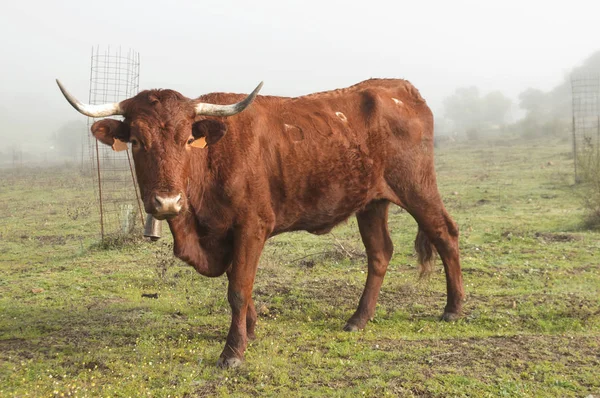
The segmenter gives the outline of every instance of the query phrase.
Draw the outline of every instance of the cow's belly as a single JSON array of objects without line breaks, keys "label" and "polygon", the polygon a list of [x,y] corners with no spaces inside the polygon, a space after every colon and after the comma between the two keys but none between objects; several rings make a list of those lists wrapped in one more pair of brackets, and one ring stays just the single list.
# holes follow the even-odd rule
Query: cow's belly
[{"label": "cow's belly", "polygon": [[343,222],[358,211],[365,207],[367,203],[375,199],[377,195],[371,184],[365,180],[353,182],[350,180],[320,184],[307,185],[304,191],[281,206],[277,216],[275,233],[303,230],[315,234],[325,234],[337,225]]}]

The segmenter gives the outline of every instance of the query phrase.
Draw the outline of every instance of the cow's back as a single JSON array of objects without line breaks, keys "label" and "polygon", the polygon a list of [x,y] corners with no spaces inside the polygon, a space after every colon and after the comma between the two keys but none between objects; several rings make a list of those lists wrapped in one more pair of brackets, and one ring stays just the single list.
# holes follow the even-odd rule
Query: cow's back
[{"label": "cow's back", "polygon": [[373,79],[348,88],[294,98],[258,97],[252,107],[238,116],[227,120],[231,136],[224,138],[221,147],[230,152],[227,166],[231,173],[221,173],[221,178],[233,178],[238,186],[229,188],[234,192],[244,189],[240,184],[251,184],[256,188],[245,191],[255,205],[268,205],[275,216],[275,233],[293,230],[305,230],[315,233],[325,233],[373,200],[384,197],[388,191],[386,173],[391,159],[398,159],[403,153],[418,150],[431,137],[432,123],[431,112],[415,88],[405,80]]}]

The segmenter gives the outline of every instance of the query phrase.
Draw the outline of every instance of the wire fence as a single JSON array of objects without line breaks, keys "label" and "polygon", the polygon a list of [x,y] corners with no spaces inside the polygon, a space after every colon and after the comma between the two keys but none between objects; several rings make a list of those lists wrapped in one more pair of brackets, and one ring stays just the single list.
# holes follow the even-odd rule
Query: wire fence
[{"label": "wire fence", "polygon": [[[130,234],[142,228],[144,222],[141,202],[138,191],[133,162],[130,151],[115,152],[110,147],[100,143],[89,133],[91,125],[98,119],[88,118],[87,129],[88,142],[83,144],[81,155],[83,171],[93,179],[100,217],[100,233],[103,240],[109,237]],[[113,50],[109,47],[102,49],[98,46],[92,49],[90,75],[89,104],[98,104],[119,102],[136,95],[139,91],[140,60],[139,53],[130,49],[124,53],[120,47]]]},{"label": "wire fence", "polygon": [[600,71],[595,73],[591,72],[576,73],[571,76],[573,120],[573,147],[575,170],[575,178],[578,182],[589,178],[589,173],[600,169]]}]

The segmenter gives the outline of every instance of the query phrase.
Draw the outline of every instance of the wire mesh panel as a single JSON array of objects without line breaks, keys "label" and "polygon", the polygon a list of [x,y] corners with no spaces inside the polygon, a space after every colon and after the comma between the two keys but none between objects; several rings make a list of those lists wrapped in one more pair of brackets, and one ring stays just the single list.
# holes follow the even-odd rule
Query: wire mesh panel
[{"label": "wire mesh panel", "polygon": [[[89,162],[84,167],[94,180],[95,191],[100,213],[100,230],[103,239],[112,235],[120,235],[132,233],[134,229],[143,225],[143,213],[136,182],[133,162],[130,151],[114,152],[112,148],[97,141],[89,132],[91,125],[98,119],[88,118],[88,146],[82,150]],[[89,104],[98,104],[119,102],[137,94],[139,90],[139,75],[140,61],[139,54],[131,49],[123,52],[121,48],[114,49],[108,48],[102,49],[98,46],[92,49],[90,79]]]},{"label": "wire mesh panel", "polygon": [[600,159],[600,71],[596,72],[586,72],[573,74],[571,77],[573,108],[573,147],[575,163],[575,176],[577,182],[587,178],[589,173],[599,169]]}]

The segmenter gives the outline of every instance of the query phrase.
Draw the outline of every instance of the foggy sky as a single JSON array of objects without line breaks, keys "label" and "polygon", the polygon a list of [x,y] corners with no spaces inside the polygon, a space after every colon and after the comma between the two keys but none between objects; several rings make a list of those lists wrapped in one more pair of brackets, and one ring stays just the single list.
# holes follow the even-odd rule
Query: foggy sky
[{"label": "foggy sky", "polygon": [[172,88],[191,98],[213,91],[250,92],[260,80],[265,80],[264,94],[293,96],[348,86],[371,77],[404,77],[416,85],[435,112],[440,112],[442,100],[460,86],[477,86],[483,91],[500,90],[513,99],[528,86],[548,90],[561,82],[567,72],[600,47],[599,1],[550,2],[542,1],[363,1],[226,1],[139,1],[33,1],[3,2],[0,17],[1,82],[0,111],[0,149],[16,143],[27,147],[27,141],[44,139],[62,124],[75,119],[86,120],[70,107],[59,92],[54,79],[59,78],[80,100],[88,97],[91,47],[96,45],[136,49],[141,55],[140,89]]}]

